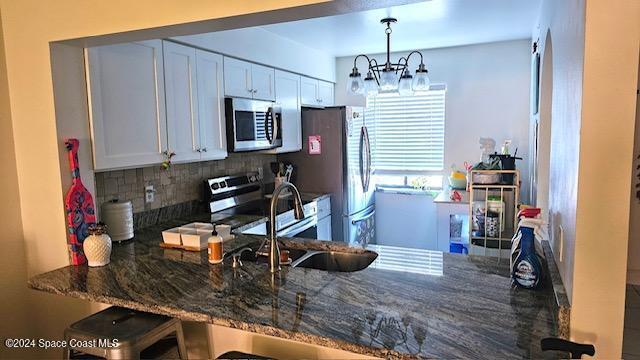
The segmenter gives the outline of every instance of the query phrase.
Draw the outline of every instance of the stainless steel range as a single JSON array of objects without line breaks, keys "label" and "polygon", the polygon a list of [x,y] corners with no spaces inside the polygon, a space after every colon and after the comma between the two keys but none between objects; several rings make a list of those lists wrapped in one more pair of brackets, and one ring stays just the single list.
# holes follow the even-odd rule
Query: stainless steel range
[{"label": "stainless steel range", "polygon": [[[261,176],[257,173],[249,173],[243,175],[225,176],[206,180],[204,186],[204,194],[210,205],[210,212],[215,213],[222,213],[248,215],[269,216],[270,196],[265,194]],[[303,207],[305,218],[301,220],[295,219],[293,198],[287,197],[281,197],[277,204],[276,229],[278,236],[292,237],[317,238],[317,204],[316,200],[303,199]],[[262,229],[251,233],[263,234]],[[267,224],[264,228],[264,234],[266,235]]]}]

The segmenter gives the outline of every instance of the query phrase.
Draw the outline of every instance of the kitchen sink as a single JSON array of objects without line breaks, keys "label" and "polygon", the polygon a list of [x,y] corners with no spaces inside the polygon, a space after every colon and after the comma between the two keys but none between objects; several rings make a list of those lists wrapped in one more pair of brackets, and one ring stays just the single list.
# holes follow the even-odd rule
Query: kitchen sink
[{"label": "kitchen sink", "polygon": [[[268,263],[268,256],[256,256],[255,251],[243,251],[239,260],[244,261],[249,261],[261,263]],[[304,256],[308,252],[307,250],[293,249],[280,249],[289,251],[289,256],[292,261],[292,263]]]},{"label": "kitchen sink", "polygon": [[[352,272],[362,270],[366,268],[377,258],[378,254],[372,251],[367,251],[363,253],[353,253],[329,251],[305,250],[301,249],[288,249],[292,262],[289,266],[294,267],[307,268],[333,272]],[[256,256],[255,251],[245,251],[241,253],[240,260],[261,263],[268,263],[268,256]]]},{"label": "kitchen sink", "polygon": [[292,262],[292,267],[308,268],[333,272],[350,272],[359,271],[365,269],[377,258],[378,254],[374,252],[370,251],[362,253],[352,253],[329,251],[310,251],[299,259]]}]

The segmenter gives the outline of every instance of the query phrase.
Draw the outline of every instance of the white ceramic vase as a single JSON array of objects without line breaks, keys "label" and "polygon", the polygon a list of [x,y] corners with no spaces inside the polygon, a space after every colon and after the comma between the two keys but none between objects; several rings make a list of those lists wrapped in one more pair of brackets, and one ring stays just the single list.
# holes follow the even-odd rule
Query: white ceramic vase
[{"label": "white ceramic vase", "polygon": [[106,226],[100,224],[90,229],[90,235],[84,240],[83,245],[84,252],[88,262],[88,265],[92,267],[97,267],[109,264],[112,246],[112,241],[108,234],[105,233]]}]

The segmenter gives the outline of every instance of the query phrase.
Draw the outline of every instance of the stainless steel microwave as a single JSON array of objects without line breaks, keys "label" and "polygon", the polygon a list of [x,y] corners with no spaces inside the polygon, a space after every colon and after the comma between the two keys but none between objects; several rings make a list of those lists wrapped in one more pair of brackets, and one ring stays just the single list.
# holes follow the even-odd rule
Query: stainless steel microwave
[{"label": "stainless steel microwave", "polygon": [[277,148],[282,146],[282,136],[281,132],[282,126],[281,113],[281,109],[272,102],[238,98],[225,98],[225,112],[228,150],[231,152],[243,152]]}]

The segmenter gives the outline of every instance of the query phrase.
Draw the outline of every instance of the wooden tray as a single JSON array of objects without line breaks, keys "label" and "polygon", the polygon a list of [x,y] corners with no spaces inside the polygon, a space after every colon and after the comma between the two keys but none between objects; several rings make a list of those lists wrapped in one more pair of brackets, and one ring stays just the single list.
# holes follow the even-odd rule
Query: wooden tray
[{"label": "wooden tray", "polygon": [[207,250],[207,248],[206,247],[201,249],[197,247],[192,247],[181,245],[169,244],[164,242],[160,242],[160,247],[170,249],[178,249],[182,250],[198,252]]},{"label": "wooden tray", "polygon": [[[184,245],[168,244],[170,243],[161,242],[159,247],[170,249],[177,249],[189,251],[198,252],[207,250],[207,247],[202,248],[186,246]],[[235,235],[232,234],[232,236],[226,239],[223,239],[223,244],[235,238]]]}]

